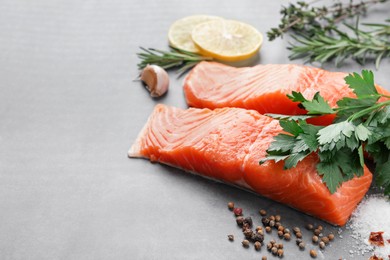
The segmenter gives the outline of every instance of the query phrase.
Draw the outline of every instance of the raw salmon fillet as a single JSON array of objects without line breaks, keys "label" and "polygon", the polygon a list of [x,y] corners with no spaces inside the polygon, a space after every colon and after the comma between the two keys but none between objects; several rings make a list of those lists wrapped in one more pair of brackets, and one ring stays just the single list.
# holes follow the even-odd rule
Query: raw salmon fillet
[{"label": "raw salmon fillet", "polygon": [[323,183],[316,170],[317,155],[312,154],[299,163],[294,169],[284,170],[282,162],[276,163],[270,160],[259,166],[259,161],[266,156],[266,151],[273,139],[281,130],[278,121],[262,115],[256,111],[237,108],[224,108],[212,110],[191,108],[186,110],[162,105],[157,105],[128,153],[130,157],[140,157],[159,162],[210,178],[234,185],[240,186],[272,199],[286,204],[301,211],[337,225],[344,225],[359,202],[368,190],[372,180],[372,173],[365,167],[363,176],[343,183],[336,193],[331,194]]},{"label": "raw salmon fillet", "polygon": [[[301,92],[307,99],[311,99],[318,91],[330,105],[331,107],[335,107],[337,101],[343,97],[355,97],[354,93],[346,84],[344,78],[349,74],[341,72],[331,72],[316,68],[293,64],[279,64],[259,65],[252,67],[237,68],[214,62],[202,62],[193,68],[184,81],[184,91],[188,105],[192,107],[212,109],[226,107],[237,107],[255,110],[262,114],[271,113],[291,115],[304,114],[306,111],[298,107],[297,103],[291,101],[285,96],[293,91]],[[316,121],[325,121],[320,123],[327,125],[333,120],[334,116],[327,116],[322,118],[316,119],[312,123]],[[378,92],[389,94],[390,92],[377,85]]]}]

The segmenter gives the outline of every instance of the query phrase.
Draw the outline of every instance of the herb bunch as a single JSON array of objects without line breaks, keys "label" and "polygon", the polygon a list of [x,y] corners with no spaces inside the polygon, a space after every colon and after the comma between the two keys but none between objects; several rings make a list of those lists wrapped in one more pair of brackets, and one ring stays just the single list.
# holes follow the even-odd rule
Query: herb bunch
[{"label": "herb bunch", "polygon": [[139,47],[143,51],[137,54],[137,55],[141,61],[138,64],[138,69],[141,70],[149,64],[157,65],[165,69],[168,69],[176,67],[181,69],[178,70],[179,75],[183,73],[194,66],[198,63],[205,60],[212,60],[212,58],[199,55],[198,54],[171,47],[169,51],[164,51],[156,49],[151,48],[145,49],[147,48]]},{"label": "herb bunch", "polygon": [[[347,3],[342,3],[340,0],[330,6],[315,7],[310,3],[301,1],[282,8],[281,12],[282,16],[281,22],[277,28],[272,28],[267,33],[269,40],[273,40],[284,35],[287,32],[293,32],[292,36],[295,41],[289,48],[292,53],[288,58],[293,59],[303,58],[307,62],[317,62],[324,63],[334,60],[337,67],[341,65],[344,60],[348,58],[352,58],[362,65],[368,60],[374,60],[377,67],[382,59],[390,56],[390,19],[383,23],[371,24],[365,24],[366,30],[359,29],[359,16],[366,13],[368,7],[389,1],[387,0],[365,0],[357,1],[351,0]],[[345,23],[346,18],[356,18],[356,25],[352,26]],[[347,32],[343,32],[339,27],[341,21]]]},{"label": "herb bunch", "polygon": [[376,67],[379,68],[380,63],[383,58],[390,57],[390,19],[387,24],[377,24],[378,29],[367,32],[345,24],[354,34],[354,36],[350,36],[346,33],[342,32],[337,29],[333,29],[333,34],[328,34],[321,32],[310,37],[303,35],[297,37],[293,36],[298,44],[293,44],[287,49],[290,49],[292,53],[289,57],[291,60],[303,58],[307,62],[317,62],[324,63],[328,61],[335,60],[335,65],[338,66],[346,59],[351,57],[359,63],[361,64],[365,64],[367,59],[374,59]]},{"label": "herb bunch", "polygon": [[323,6],[319,7],[313,6],[313,3],[319,1],[316,1],[309,3],[303,1],[299,1],[295,4],[291,3],[286,7],[282,7],[280,12],[282,16],[280,24],[276,28],[272,28],[266,33],[270,41],[282,36],[289,31],[310,37],[317,34],[319,32],[329,32],[336,28],[338,23],[345,20],[345,19],[358,16],[367,12],[367,8],[376,4],[385,2],[388,0],[369,0],[355,1],[351,0],[347,3],[344,3],[339,0],[329,6]]},{"label": "herb bunch", "polygon": [[[334,193],[342,183],[351,179],[355,176],[362,176],[364,168],[364,152],[368,153],[376,165],[376,181],[378,185],[384,188],[384,193],[390,196],[390,100],[378,102],[381,97],[390,98],[383,94],[378,93],[374,84],[374,77],[371,71],[363,70],[361,75],[354,73],[349,75],[344,79],[357,96],[354,98],[346,97],[338,101],[336,108],[331,108],[320,94],[316,93],[312,100],[307,100],[299,91],[287,96],[294,102],[299,102],[301,107],[308,111],[306,115],[292,117],[276,115],[269,115],[280,119],[280,124],[285,132],[276,136],[267,151],[267,156],[260,163],[270,160],[277,162],[284,161],[284,168],[288,169],[294,167],[311,153],[317,153],[319,158],[317,170],[330,192]],[[335,114],[334,123],[328,126],[318,126],[307,123],[306,118]]]}]

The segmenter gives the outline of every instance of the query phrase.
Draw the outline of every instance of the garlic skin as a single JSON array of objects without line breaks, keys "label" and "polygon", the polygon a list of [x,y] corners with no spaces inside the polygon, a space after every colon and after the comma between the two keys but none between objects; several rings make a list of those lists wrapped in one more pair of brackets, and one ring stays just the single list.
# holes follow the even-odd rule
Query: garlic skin
[{"label": "garlic skin", "polygon": [[168,74],[164,69],[159,66],[155,65],[147,65],[143,70],[141,74],[141,80],[146,84],[151,96],[154,97],[159,97],[163,95],[168,91],[169,83],[169,78]]}]

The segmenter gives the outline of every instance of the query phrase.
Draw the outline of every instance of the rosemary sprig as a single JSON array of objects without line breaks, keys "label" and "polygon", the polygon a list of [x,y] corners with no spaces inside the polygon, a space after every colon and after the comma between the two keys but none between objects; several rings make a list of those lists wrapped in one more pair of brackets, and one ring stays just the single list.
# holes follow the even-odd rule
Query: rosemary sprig
[{"label": "rosemary sprig", "polygon": [[300,1],[295,4],[290,3],[288,7],[282,7],[281,13],[282,17],[280,24],[277,28],[272,28],[266,33],[270,41],[283,36],[283,34],[291,30],[296,33],[304,34],[305,36],[310,37],[320,32],[329,32],[333,30],[339,22],[343,21],[348,18],[354,17],[366,13],[368,7],[372,6],[379,3],[383,3],[389,0],[361,0],[357,1],[351,0],[347,3],[344,3],[339,0],[332,5],[319,7],[313,6],[316,1],[309,3],[302,1]]},{"label": "rosemary sprig", "polygon": [[380,63],[383,58],[390,57],[390,23],[388,24],[370,24],[378,29],[367,32],[346,24],[344,25],[353,32],[354,32],[355,36],[351,36],[337,29],[333,29],[333,34],[328,34],[324,32],[320,32],[310,37],[305,35],[292,36],[299,44],[292,44],[289,48],[292,53],[289,57],[291,60],[301,58],[306,60],[308,62],[318,62],[323,63],[334,60],[337,67],[340,66],[344,60],[351,57],[352,58],[361,64],[365,63],[367,59],[374,59],[376,67],[378,68]]},{"label": "rosemary sprig", "polygon": [[147,48],[139,47],[144,52],[137,53],[137,55],[141,60],[138,64],[138,69],[144,69],[148,64],[152,64],[157,65],[165,69],[169,69],[175,67],[181,68],[178,71],[179,75],[183,73],[194,66],[198,63],[202,61],[208,60],[212,60],[212,58],[202,56],[197,54],[182,50],[176,48],[170,47],[170,51],[164,51],[152,48],[145,49]]}]

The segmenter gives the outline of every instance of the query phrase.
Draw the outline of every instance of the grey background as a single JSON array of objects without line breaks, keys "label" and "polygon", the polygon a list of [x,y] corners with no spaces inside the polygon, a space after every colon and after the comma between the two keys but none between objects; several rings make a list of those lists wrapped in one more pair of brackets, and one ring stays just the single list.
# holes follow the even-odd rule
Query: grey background
[{"label": "grey background", "polygon": [[[336,231],[336,228],[284,206],[245,191],[183,173],[179,170],[142,160],[127,159],[127,151],[157,102],[186,108],[181,82],[172,71],[170,92],[162,99],[152,100],[141,83],[132,81],[138,74],[136,66],[138,46],[167,49],[167,30],[172,22],[186,15],[199,14],[217,15],[250,23],[264,33],[278,22],[280,5],[286,1],[233,0],[225,1],[208,0],[194,1],[113,0],[109,1],[59,1],[1,0],[0,6],[0,259],[259,259],[268,253],[264,247],[260,253],[251,248],[246,250],[240,246],[242,235],[226,205],[229,200],[243,207],[245,215],[252,215],[256,224],[260,224],[258,209],[265,208],[271,213],[282,214],[284,226],[302,226],[308,222],[323,224],[326,231]],[[288,63],[285,39],[272,42],[264,41],[260,56],[252,63]],[[339,238],[318,257],[327,259],[352,258],[348,253],[355,241],[348,237],[348,230],[343,232],[344,238]],[[300,252],[293,242],[285,243],[285,259],[308,259],[309,242],[306,251]],[[390,63],[387,59],[375,73],[377,82],[388,88]],[[390,7],[388,3],[371,11],[370,19],[379,22],[389,17]],[[343,67],[343,71],[358,71],[362,68],[353,62]],[[236,242],[229,243],[226,236],[231,233],[236,235]],[[330,70],[338,70],[331,64],[324,67]],[[305,231],[303,236],[308,240],[310,234]],[[354,259],[367,259],[355,255]],[[370,63],[366,68],[375,69]]]}]

